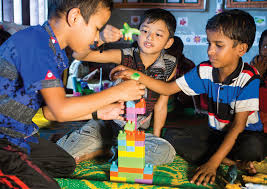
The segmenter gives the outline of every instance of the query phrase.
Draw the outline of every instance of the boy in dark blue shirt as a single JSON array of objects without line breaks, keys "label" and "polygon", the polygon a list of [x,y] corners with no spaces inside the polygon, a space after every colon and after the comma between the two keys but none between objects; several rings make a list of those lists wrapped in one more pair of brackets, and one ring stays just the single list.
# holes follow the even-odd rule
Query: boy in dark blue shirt
[{"label": "boy in dark blue shirt", "polygon": [[[176,132],[165,133],[167,139],[175,148],[177,153],[186,159],[187,161],[200,164],[191,180],[192,183],[203,184],[214,183],[217,169],[221,163],[231,165],[235,164],[239,165],[240,161],[262,161],[267,154],[265,147],[266,145],[266,136],[264,136],[262,124],[259,117],[259,75],[256,69],[243,62],[241,57],[249,50],[254,41],[256,28],[254,20],[252,16],[245,12],[240,10],[229,10],[216,15],[209,20],[206,27],[209,61],[202,63],[188,73],[178,79],[174,82],[167,83],[153,79],[139,72],[140,76],[139,81],[144,84],[149,88],[161,94],[170,95],[178,92],[182,90],[186,95],[208,94],[208,102],[209,128],[201,133],[197,127],[189,129],[185,128]],[[112,70],[116,77],[127,78],[136,71],[125,67],[119,66]]]},{"label": "boy in dark blue shirt", "polygon": [[[110,17],[112,4],[112,0],[49,0],[49,20],[42,26],[34,26],[18,32],[9,38],[0,48],[0,161],[0,173],[2,173],[0,180],[4,184],[5,188],[10,187],[10,182],[14,187],[27,188],[59,188],[59,186],[53,177],[64,177],[70,175],[74,170],[76,165],[74,159],[66,152],[55,144],[40,138],[37,136],[38,128],[31,120],[44,101],[46,105],[43,109],[45,117],[50,120],[65,121],[86,120],[92,118],[92,112],[97,111],[98,118],[105,119],[122,119],[119,115],[124,112],[122,111],[124,107],[121,103],[111,104],[118,101],[125,101],[139,99],[144,93],[144,87],[135,81],[129,82],[124,82],[117,86],[96,94],[79,97],[66,97],[61,77],[63,70],[68,67],[68,59],[64,50],[68,45],[74,52],[74,58],[86,56],[90,51],[89,46],[99,39],[99,31],[106,23]],[[6,178],[11,179],[8,183]]]}]

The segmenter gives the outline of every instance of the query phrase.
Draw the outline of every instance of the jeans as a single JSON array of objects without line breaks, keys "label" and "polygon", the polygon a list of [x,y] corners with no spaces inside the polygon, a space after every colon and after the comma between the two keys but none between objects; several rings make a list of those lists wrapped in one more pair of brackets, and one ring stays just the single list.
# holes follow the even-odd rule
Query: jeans
[{"label": "jeans", "polygon": [[[78,157],[102,149],[109,148],[117,145],[117,139],[118,131],[122,129],[120,128],[108,125],[107,122],[100,120],[96,121],[94,120],[90,120],[83,126],[81,128],[63,136],[57,143],[61,147],[74,157]],[[174,160],[176,154],[175,150],[169,142],[164,139],[155,136],[149,133],[146,133],[145,144],[145,162],[155,165],[159,165],[163,164],[170,163]]]}]

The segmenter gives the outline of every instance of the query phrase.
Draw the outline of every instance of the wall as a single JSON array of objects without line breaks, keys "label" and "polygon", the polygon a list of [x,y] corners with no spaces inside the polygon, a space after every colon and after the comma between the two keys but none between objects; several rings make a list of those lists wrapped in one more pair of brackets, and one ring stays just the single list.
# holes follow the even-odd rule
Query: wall
[{"label": "wall", "polygon": [[[207,20],[213,16],[216,12],[216,0],[206,0],[206,11],[191,11],[169,10],[173,13],[177,20],[182,17],[187,17],[188,21],[188,26],[182,27],[177,26],[176,31],[176,35],[180,36],[185,44],[184,51],[185,56],[192,60],[197,66],[201,62],[208,59],[206,51],[207,51],[207,46],[206,42],[199,45],[190,43],[186,42],[186,36],[198,36],[202,38],[206,36],[205,32],[205,28]],[[109,23],[121,29],[124,22],[131,23],[131,16],[135,16],[142,15],[144,10],[136,10],[114,9]],[[253,46],[247,54],[242,58],[246,62],[250,62],[253,56],[258,53],[258,42],[261,32],[265,29],[267,29],[267,22],[264,26],[257,26],[257,30],[256,39]],[[243,9],[248,12],[253,16],[265,16],[265,19],[267,19],[267,10],[261,10]]]}]

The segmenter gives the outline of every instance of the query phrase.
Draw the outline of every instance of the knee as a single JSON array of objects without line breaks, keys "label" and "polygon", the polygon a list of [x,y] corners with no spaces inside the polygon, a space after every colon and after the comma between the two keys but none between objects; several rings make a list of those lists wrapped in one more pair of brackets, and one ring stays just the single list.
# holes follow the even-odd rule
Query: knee
[{"label": "knee", "polygon": [[145,150],[146,155],[145,158],[145,162],[148,163],[155,165],[159,165],[173,162],[174,159],[176,154],[175,150],[171,144],[167,141],[164,139],[154,136],[151,135],[151,136],[146,137],[145,146],[146,149]]}]

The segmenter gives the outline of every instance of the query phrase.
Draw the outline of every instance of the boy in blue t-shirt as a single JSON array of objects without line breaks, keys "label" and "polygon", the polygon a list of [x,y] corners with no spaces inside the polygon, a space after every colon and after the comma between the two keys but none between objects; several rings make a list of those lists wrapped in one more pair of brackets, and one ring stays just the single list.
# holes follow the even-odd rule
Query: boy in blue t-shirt
[{"label": "boy in blue t-shirt", "polygon": [[[118,49],[110,49],[102,52],[98,51],[92,51],[82,60],[103,63],[110,63],[121,64],[144,73],[149,76],[159,80],[168,81],[176,74],[176,58],[164,52],[172,45],[176,26],[176,18],[168,11],[160,8],[150,9],[145,11],[140,27],[140,34],[137,40],[138,47]],[[146,163],[150,163],[156,165],[172,162],[175,156],[175,151],[169,142],[159,137],[167,116],[167,110],[168,96],[158,94],[151,90],[147,89],[144,98],[146,102],[146,111],[144,115],[137,115],[137,128],[147,129],[150,125],[153,116],[154,120],[153,124],[153,135],[147,132],[145,141],[146,151]],[[81,128],[62,137],[57,143],[60,146],[73,156],[79,162],[90,158],[99,152],[109,150],[103,150],[103,146],[108,142],[108,144],[117,146],[117,144],[108,140],[105,133],[113,133],[113,137],[116,138],[120,129],[122,129],[127,122],[119,120],[110,121],[106,122],[91,120]],[[114,27],[108,25],[109,32],[115,36],[120,36],[120,30]],[[112,124],[113,131],[110,130]],[[108,29],[105,28],[104,33]]]},{"label": "boy in blue t-shirt", "polygon": [[[217,169],[221,163],[231,165],[235,164],[240,165],[242,161],[262,161],[267,154],[265,147],[266,145],[266,136],[264,136],[262,124],[259,118],[259,86],[260,82],[258,73],[256,69],[243,62],[241,57],[250,49],[254,41],[256,28],[253,17],[249,14],[240,10],[229,10],[216,15],[208,20],[206,27],[209,61],[202,63],[188,73],[178,79],[174,82],[167,83],[153,79],[139,72],[142,77],[138,80],[152,90],[164,95],[170,95],[178,92],[182,90],[186,95],[208,94],[208,102],[209,128],[203,132],[199,132],[199,128],[195,127],[191,129],[184,128],[177,132],[166,132],[166,138],[175,148],[177,153],[187,160],[191,162],[200,164],[191,180],[192,183],[201,184],[205,185],[209,183],[214,183]],[[111,73],[116,78],[130,78],[129,76],[137,71],[122,66],[113,69]]]},{"label": "boy in blue t-shirt", "polygon": [[88,120],[92,118],[92,113],[99,118],[106,120],[111,119],[123,119],[120,115],[123,111],[124,106],[120,103],[113,103],[119,101],[137,100],[144,94],[144,86],[135,81],[128,82],[124,82],[117,86],[96,94],[79,97],[66,97],[65,91],[61,79],[62,71],[68,67],[68,59],[64,50],[68,45],[74,52],[74,58],[86,56],[90,50],[89,46],[99,39],[99,31],[106,23],[110,17],[112,4],[112,0],[49,0],[49,20],[42,25],[34,26],[18,32],[11,36],[0,48],[0,162],[0,170],[1,176],[0,181],[4,188],[10,187],[10,183],[15,188],[45,188],[49,189],[60,188],[58,184],[52,177],[65,177],[73,173],[76,165],[75,160],[66,152],[55,144],[38,137],[38,127],[32,122],[32,118],[40,107],[45,103],[43,109],[44,115],[48,120],[63,121]]}]

